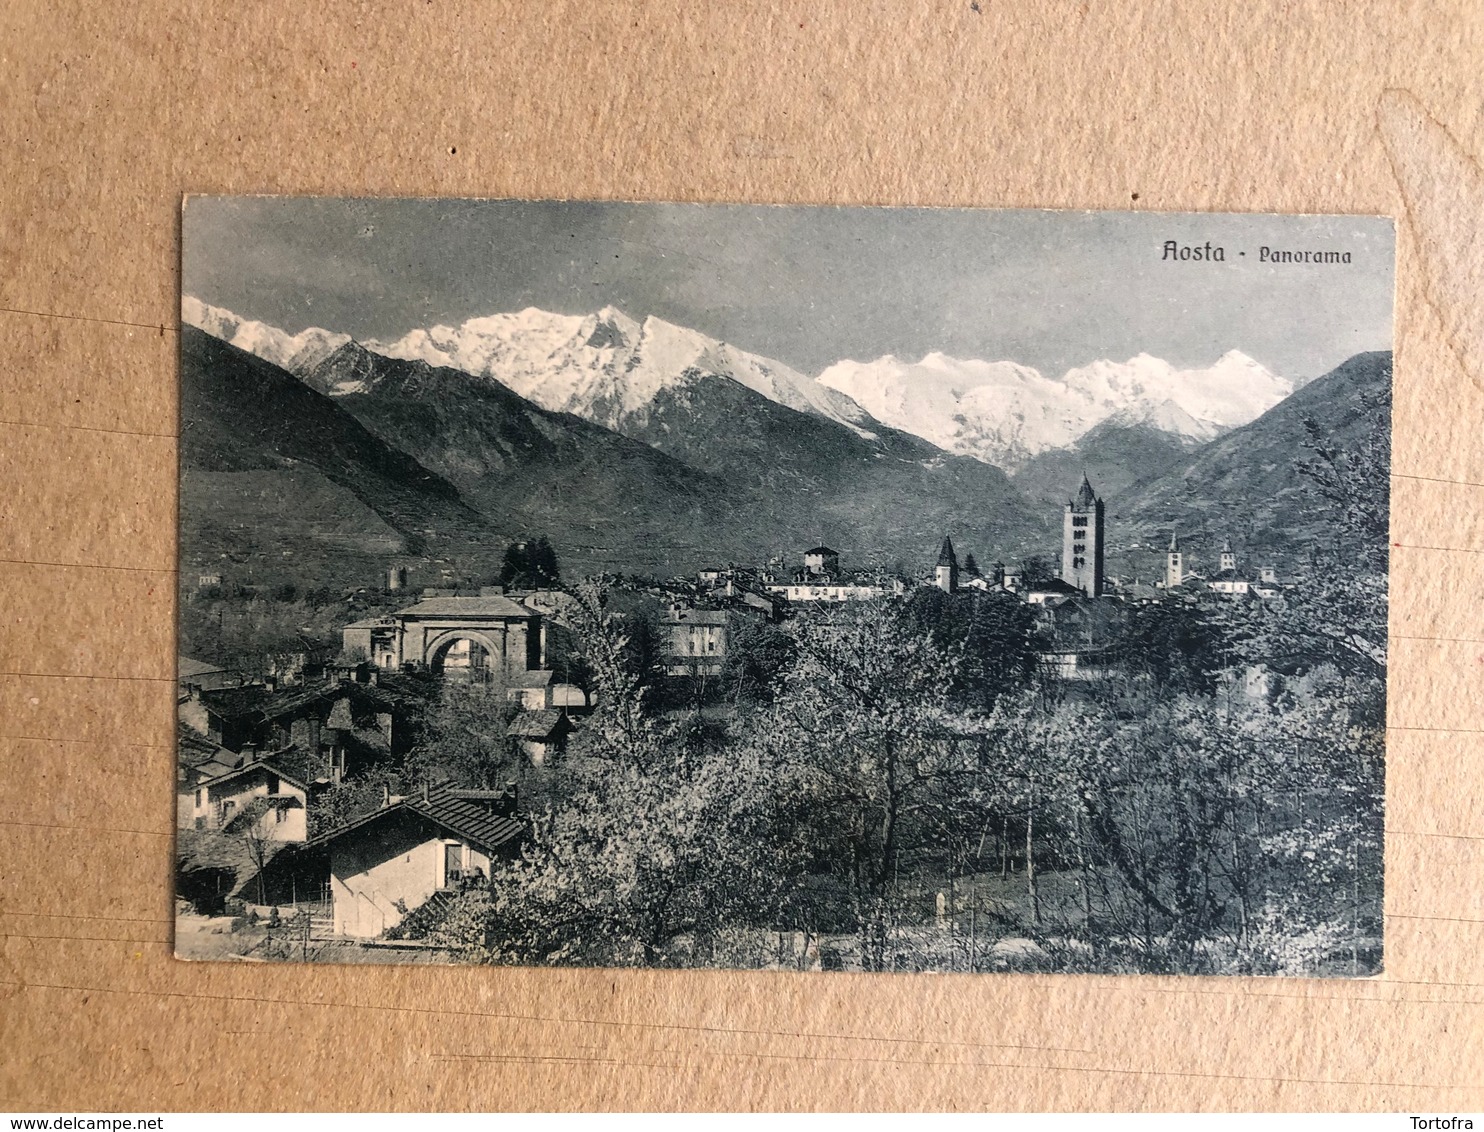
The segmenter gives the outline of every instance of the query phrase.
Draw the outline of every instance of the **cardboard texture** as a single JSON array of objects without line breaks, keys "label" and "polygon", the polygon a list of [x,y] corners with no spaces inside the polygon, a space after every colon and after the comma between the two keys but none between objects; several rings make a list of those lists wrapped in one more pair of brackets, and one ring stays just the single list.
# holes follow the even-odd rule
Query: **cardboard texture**
[{"label": "cardboard texture", "polygon": [[[1484,459],[1478,223],[1484,132],[1484,7],[1462,0],[1432,4],[781,3],[724,5],[399,3],[383,5],[22,3],[0,13],[4,187],[0,194],[0,433],[4,447],[0,570],[0,1107],[48,1110],[599,1108],[1322,1109],[1477,1110],[1484,1106],[1484,700]],[[181,963],[170,958],[170,919],[178,212],[185,191],[441,195],[1381,213],[1399,220],[1385,976],[1367,981],[278,967]]]}]

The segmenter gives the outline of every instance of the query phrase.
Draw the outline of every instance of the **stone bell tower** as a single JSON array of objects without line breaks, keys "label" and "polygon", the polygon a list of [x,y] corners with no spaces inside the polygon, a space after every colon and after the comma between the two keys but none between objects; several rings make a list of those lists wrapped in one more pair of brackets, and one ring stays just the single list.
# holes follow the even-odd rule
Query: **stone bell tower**
[{"label": "stone bell tower", "polygon": [[1077,588],[1088,597],[1102,597],[1104,585],[1104,504],[1094,493],[1085,474],[1076,497],[1068,502],[1064,511],[1063,551],[1060,576],[1063,581]]},{"label": "stone bell tower", "polygon": [[1183,558],[1179,545],[1177,532],[1172,532],[1166,563],[1165,584],[1166,588],[1174,588],[1180,586],[1184,580]]}]

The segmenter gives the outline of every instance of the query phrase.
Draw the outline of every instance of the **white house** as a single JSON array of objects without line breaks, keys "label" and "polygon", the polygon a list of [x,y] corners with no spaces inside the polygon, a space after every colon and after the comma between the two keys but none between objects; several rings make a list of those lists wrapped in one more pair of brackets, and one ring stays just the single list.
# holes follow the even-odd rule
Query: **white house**
[{"label": "white house", "polygon": [[515,791],[461,790],[440,785],[406,798],[391,800],[382,808],[313,840],[306,848],[327,851],[333,907],[333,931],[338,936],[368,939],[380,936],[437,893],[490,878],[493,864],[516,853],[524,826],[515,816]]}]

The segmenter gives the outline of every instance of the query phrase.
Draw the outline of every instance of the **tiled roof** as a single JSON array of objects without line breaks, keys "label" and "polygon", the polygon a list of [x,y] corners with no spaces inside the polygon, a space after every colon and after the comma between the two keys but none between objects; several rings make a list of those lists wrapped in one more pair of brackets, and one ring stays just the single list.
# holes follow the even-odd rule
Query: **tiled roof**
[{"label": "tiled roof", "polygon": [[209,690],[201,692],[201,702],[213,713],[223,717],[231,718],[258,714],[272,694],[265,685],[250,685],[244,687]]},{"label": "tiled roof", "polygon": [[306,790],[314,781],[328,776],[329,768],[323,759],[294,747],[290,747],[242,765],[207,781],[212,785],[262,769]]},{"label": "tiled roof", "polygon": [[520,713],[506,728],[506,734],[512,737],[538,739],[546,739],[570,724],[566,721],[564,713],[556,710],[541,710]]},{"label": "tiled roof", "polygon": [[427,598],[398,612],[393,616],[404,617],[495,617],[527,619],[533,616],[533,612],[504,596],[452,596]]},{"label": "tiled roof", "polygon": [[1029,592],[1036,593],[1065,594],[1080,594],[1081,590],[1060,578],[1052,578],[1045,582],[1027,588]]},{"label": "tiled roof", "polygon": [[727,613],[722,610],[710,610],[691,609],[687,610],[673,610],[668,613],[667,620],[673,624],[687,623],[701,625],[725,625],[728,620]]},{"label": "tiled roof", "polygon": [[1095,494],[1085,473],[1082,482],[1074,502],[1078,509],[1088,509],[1095,505],[1097,501]]},{"label": "tiled roof", "polygon": [[177,668],[179,678],[183,679],[194,676],[221,673],[225,671],[222,667],[184,656],[179,656]]},{"label": "tiled roof", "polygon": [[414,814],[486,851],[492,851],[520,837],[525,825],[517,819],[496,813],[488,802],[477,796],[486,792],[462,791],[444,785],[430,789],[425,797],[420,793],[361,817],[350,823],[312,839],[305,847],[327,844],[394,814]]},{"label": "tiled roof", "polygon": [[296,687],[274,693],[264,704],[261,710],[265,718],[273,719],[300,712],[307,708],[315,706],[328,697],[335,694],[339,689],[329,685],[315,685],[317,686]]},{"label": "tiled roof", "polygon": [[177,743],[178,761],[187,765],[196,765],[216,758],[218,754],[231,755],[216,743],[207,738],[196,733],[182,723],[177,726]]},{"label": "tiled roof", "polygon": [[548,686],[551,682],[554,674],[548,670],[530,670],[513,674],[506,678],[507,686],[511,688],[542,688]]}]

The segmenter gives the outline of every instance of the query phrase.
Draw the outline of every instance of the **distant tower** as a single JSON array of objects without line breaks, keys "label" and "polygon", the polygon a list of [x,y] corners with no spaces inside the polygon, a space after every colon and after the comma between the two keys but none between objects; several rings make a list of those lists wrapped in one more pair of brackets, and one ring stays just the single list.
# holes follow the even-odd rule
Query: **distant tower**
[{"label": "distant tower", "polygon": [[1233,550],[1229,537],[1224,540],[1220,554],[1220,571],[1236,571],[1236,556]]},{"label": "distant tower", "polygon": [[959,568],[955,552],[950,538],[945,535],[935,570],[934,582],[936,586],[945,592],[952,593],[958,590]]},{"label": "distant tower", "polygon": [[993,564],[992,571],[992,581],[994,585],[1004,587],[1006,572],[1004,563],[1001,561],[997,561]]},{"label": "distant tower", "polygon": [[1061,579],[1091,597],[1101,597],[1104,585],[1104,504],[1094,493],[1085,474],[1076,498],[1067,503],[1064,513],[1064,532]]},{"label": "distant tower", "polygon": [[405,588],[408,580],[408,571],[405,566],[393,565],[388,568],[387,581],[387,590],[393,591]]},{"label": "distant tower", "polygon": [[1165,584],[1167,588],[1179,587],[1183,582],[1184,576],[1182,555],[1179,548],[1177,532],[1172,532],[1166,563]]}]

